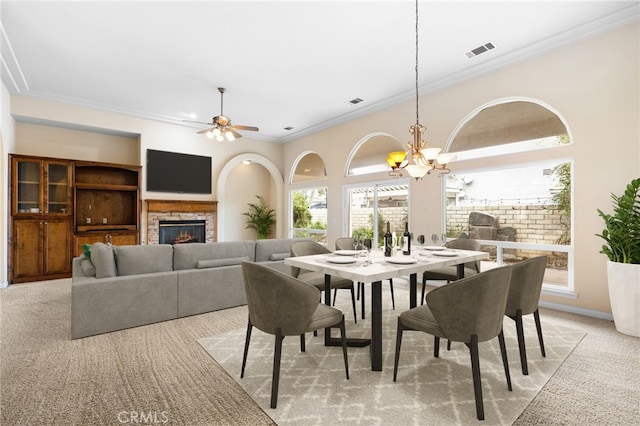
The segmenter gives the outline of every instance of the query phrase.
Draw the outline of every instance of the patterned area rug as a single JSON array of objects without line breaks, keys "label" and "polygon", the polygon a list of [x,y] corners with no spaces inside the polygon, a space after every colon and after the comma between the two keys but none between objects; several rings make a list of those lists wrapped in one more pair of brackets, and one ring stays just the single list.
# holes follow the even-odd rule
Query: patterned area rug
[{"label": "patterned area rug", "polygon": [[[440,359],[433,356],[433,337],[422,332],[404,332],[397,382],[393,382],[393,361],[395,346],[397,315],[408,307],[408,290],[396,285],[396,310],[391,310],[391,301],[384,299],[383,326],[383,372],[371,372],[369,347],[348,349],[350,380],[346,380],[341,347],[324,347],[322,330],[317,337],[307,334],[306,352],[300,352],[300,342],[298,337],[284,338],[278,404],[276,409],[270,409],[270,399],[274,344],[274,337],[254,328],[244,379],[239,378],[246,329],[241,329],[197,341],[245,390],[277,424],[331,425],[336,424],[401,425],[422,424],[438,425],[467,424],[512,424],[560,366],[584,336],[582,332],[542,322],[546,353],[545,359],[541,355],[532,318],[525,318],[525,337],[527,344],[529,376],[522,375],[513,320],[505,319],[504,330],[514,392],[508,392],[497,339],[480,344],[480,363],[485,415],[485,422],[478,422],[476,415],[469,352],[463,343],[454,343],[450,351],[446,351],[446,341],[441,341]],[[347,316],[347,333],[349,337],[368,337],[370,328],[369,317],[354,324],[349,298],[339,296],[338,306]],[[334,335],[339,335],[339,330],[333,330]]]}]

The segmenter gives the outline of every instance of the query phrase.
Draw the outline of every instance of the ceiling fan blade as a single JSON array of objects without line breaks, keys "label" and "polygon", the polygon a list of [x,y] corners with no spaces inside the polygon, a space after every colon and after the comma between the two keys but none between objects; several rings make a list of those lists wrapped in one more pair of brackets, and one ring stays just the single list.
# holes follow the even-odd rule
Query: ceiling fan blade
[{"label": "ceiling fan blade", "polygon": [[229,130],[233,135],[236,139],[240,138],[243,136],[240,133],[236,132],[233,128],[229,128]]},{"label": "ceiling fan blade", "polygon": [[259,128],[254,126],[248,126],[238,125],[234,125],[235,128],[239,130],[254,131],[259,131]]},{"label": "ceiling fan blade", "polygon": [[212,126],[215,123],[207,123],[198,121],[188,120],[181,120],[184,122],[194,123],[206,125]]},{"label": "ceiling fan blade", "polygon": [[213,130],[214,129],[206,128],[208,129],[201,130],[197,132],[197,134],[201,134],[206,133]]}]

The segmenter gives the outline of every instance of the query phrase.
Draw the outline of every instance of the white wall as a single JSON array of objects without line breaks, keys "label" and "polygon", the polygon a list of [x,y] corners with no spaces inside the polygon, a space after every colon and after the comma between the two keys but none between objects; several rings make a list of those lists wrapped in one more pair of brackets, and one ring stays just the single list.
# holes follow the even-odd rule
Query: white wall
[{"label": "white wall", "polygon": [[15,141],[15,122],[10,114],[10,96],[8,91],[4,84],[0,82],[0,153],[1,157],[0,162],[0,197],[3,201],[0,208],[0,232],[3,237],[0,243],[0,287],[6,287],[8,278],[8,252],[7,239],[9,231],[8,226],[8,218],[10,209],[9,196],[10,195],[7,191],[9,178],[8,153],[14,149]]},{"label": "white wall", "polygon": [[[487,159],[470,160],[451,164],[452,168],[480,168],[500,166],[506,160],[516,163],[547,160],[558,156],[574,159],[574,202],[575,288],[577,300],[546,296],[545,300],[589,310],[610,312],[606,279],[606,257],[599,253],[601,242],[594,234],[599,233],[603,227],[595,209],[610,210],[610,192],[621,193],[632,178],[640,176],[640,136],[638,119],[640,115],[639,24],[633,24],[580,42],[420,97],[421,122],[428,127],[426,138],[433,146],[445,148],[458,124],[473,110],[498,99],[517,97],[533,98],[551,106],[566,119],[574,144],[554,149]],[[344,177],[345,162],[354,144],[368,134],[383,132],[395,135],[402,140],[409,140],[408,129],[415,117],[414,102],[407,102],[286,144],[284,153],[285,175],[289,175],[294,160],[305,150],[314,150],[323,158],[327,167],[328,205],[328,239],[330,243],[340,236],[342,217],[341,187],[345,184],[384,178],[385,174],[366,177]],[[427,177],[422,181],[411,183],[411,228],[442,228],[442,181],[436,177]]]}]

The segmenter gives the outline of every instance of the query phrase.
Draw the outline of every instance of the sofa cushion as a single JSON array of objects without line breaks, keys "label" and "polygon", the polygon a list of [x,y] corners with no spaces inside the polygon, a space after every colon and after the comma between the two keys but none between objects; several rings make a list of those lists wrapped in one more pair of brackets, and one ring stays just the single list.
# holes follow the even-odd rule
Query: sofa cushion
[{"label": "sofa cushion", "polygon": [[273,253],[269,255],[269,260],[272,261],[276,261],[283,260],[291,256],[289,252],[285,252],[283,253]]},{"label": "sofa cushion", "polygon": [[249,257],[245,256],[246,257],[237,257],[233,258],[217,259],[201,260],[197,261],[196,265],[197,269],[212,268],[226,266],[237,265],[241,264],[244,260],[249,260]]},{"label": "sofa cushion", "polygon": [[244,257],[248,257],[248,260],[254,261],[255,257],[255,242],[250,239],[245,241],[236,241],[204,243],[178,244],[174,246],[174,252],[173,256],[174,270],[197,269],[197,262],[203,260],[222,259]]},{"label": "sofa cushion", "polygon": [[262,262],[270,260],[282,260],[285,258],[277,259],[272,259],[270,256],[283,253],[286,253],[289,258],[290,246],[295,241],[314,241],[309,238],[291,238],[289,239],[265,239],[256,241],[255,260],[257,262]]},{"label": "sofa cushion", "polygon": [[91,248],[91,260],[96,270],[96,279],[105,278],[118,276],[112,245],[97,242],[93,244]]},{"label": "sofa cushion", "polygon": [[165,272],[173,270],[173,246],[166,244],[156,244],[152,245],[142,245],[120,246],[115,248],[118,274],[122,276],[135,275],[158,272]]},{"label": "sofa cushion", "polygon": [[88,258],[85,258],[81,260],[80,264],[85,276],[90,277],[95,277],[96,275],[96,269],[92,263]]}]

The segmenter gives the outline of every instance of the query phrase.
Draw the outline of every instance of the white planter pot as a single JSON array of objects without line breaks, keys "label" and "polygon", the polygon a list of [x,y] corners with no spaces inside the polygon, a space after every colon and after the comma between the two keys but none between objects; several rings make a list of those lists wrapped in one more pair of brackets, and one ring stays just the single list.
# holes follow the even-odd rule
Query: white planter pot
[{"label": "white planter pot", "polygon": [[632,336],[640,337],[640,265],[636,264],[629,264],[607,261],[608,284],[611,307],[617,331]]}]

